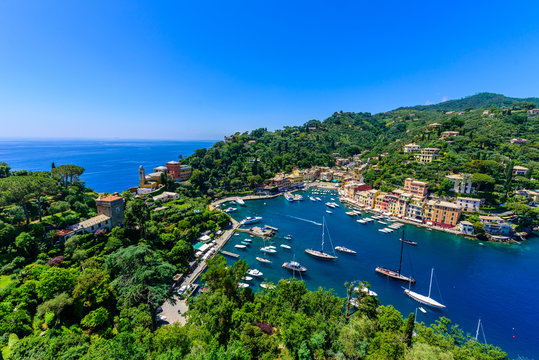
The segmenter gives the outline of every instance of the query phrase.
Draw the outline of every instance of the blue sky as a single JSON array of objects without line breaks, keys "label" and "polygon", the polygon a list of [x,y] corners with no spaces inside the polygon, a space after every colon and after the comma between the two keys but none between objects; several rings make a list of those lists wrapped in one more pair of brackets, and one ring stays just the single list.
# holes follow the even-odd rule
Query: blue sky
[{"label": "blue sky", "polygon": [[263,127],[271,129],[302,123],[311,119],[323,119],[338,110],[380,112],[406,105],[433,103],[486,91],[517,97],[539,96],[539,2],[533,1],[315,1],[165,1],[161,2],[111,1],[33,1],[3,0],[0,5],[0,137],[49,137],[193,139],[219,139],[228,134]]}]

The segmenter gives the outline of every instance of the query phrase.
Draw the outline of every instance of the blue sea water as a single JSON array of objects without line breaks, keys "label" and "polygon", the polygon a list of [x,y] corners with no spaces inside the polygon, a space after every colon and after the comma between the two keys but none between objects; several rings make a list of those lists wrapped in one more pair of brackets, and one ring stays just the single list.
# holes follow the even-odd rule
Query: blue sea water
[{"label": "blue sea water", "polygon": [[[428,293],[431,268],[435,267],[435,278],[432,289],[432,297],[448,307],[443,310],[433,310],[423,305],[428,310],[427,315],[417,311],[418,320],[430,324],[442,316],[448,317],[466,332],[474,336],[480,318],[484,327],[487,342],[499,346],[513,357],[539,358],[539,288],[537,278],[539,271],[539,239],[535,237],[520,245],[509,245],[489,243],[480,244],[476,241],[437,231],[430,231],[411,225],[405,225],[405,238],[418,242],[417,246],[406,245],[403,260],[403,275],[413,275],[417,282],[411,289],[422,294]],[[276,245],[277,254],[265,256],[273,262],[265,265],[254,258],[263,254],[259,249],[263,244],[261,239],[254,237],[251,245],[245,250],[234,248],[249,235],[233,236],[223,249],[239,254],[252,267],[262,271],[266,280],[274,282],[291,276],[291,272],[281,267],[283,263],[294,258],[309,269],[303,276],[309,289],[333,288],[338,295],[345,296],[344,283],[356,280],[368,281],[382,303],[394,305],[405,317],[420,305],[405,295],[402,287],[408,284],[376,274],[374,270],[378,265],[398,269],[402,231],[387,234],[377,231],[385,226],[376,222],[361,224],[355,221],[359,218],[346,215],[347,207],[343,205],[327,215],[325,202],[336,195],[314,195],[322,197],[323,202],[313,202],[308,199],[309,191],[304,194],[305,201],[289,203],[282,197],[272,199],[247,201],[245,207],[238,206],[238,211],[231,214],[239,220],[247,216],[263,216],[263,223],[279,228],[277,235],[265,245]],[[331,239],[334,246],[342,245],[357,251],[357,256],[337,252],[338,259],[334,262],[322,261],[311,257],[303,251],[307,248],[319,249],[321,245],[322,220],[324,216]],[[255,291],[261,280],[256,279],[250,282]],[[293,246],[290,250],[279,247],[283,243]],[[283,239],[286,234],[292,234],[292,240]],[[326,234],[326,252],[330,240]]]},{"label": "blue sea water", "polygon": [[193,153],[196,149],[209,147],[213,145],[216,141],[182,141],[142,140],[138,141],[130,140],[4,140],[0,140],[0,162],[7,162],[14,171],[23,169],[35,171],[50,170],[53,161],[56,165],[73,164],[84,167],[86,172],[81,176],[87,186],[99,192],[121,192],[138,184],[138,167],[143,164],[147,174],[153,172],[153,168],[164,164],[168,161],[177,160],[180,154],[185,157]]}]

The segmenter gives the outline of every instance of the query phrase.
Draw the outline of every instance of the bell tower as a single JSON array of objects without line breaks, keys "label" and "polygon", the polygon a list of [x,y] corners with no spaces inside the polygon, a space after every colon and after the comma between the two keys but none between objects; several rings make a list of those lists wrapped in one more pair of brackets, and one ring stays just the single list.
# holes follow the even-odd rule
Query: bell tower
[{"label": "bell tower", "polygon": [[140,186],[143,186],[145,184],[146,180],[145,175],[145,171],[142,165],[140,165],[139,170],[139,178]]}]

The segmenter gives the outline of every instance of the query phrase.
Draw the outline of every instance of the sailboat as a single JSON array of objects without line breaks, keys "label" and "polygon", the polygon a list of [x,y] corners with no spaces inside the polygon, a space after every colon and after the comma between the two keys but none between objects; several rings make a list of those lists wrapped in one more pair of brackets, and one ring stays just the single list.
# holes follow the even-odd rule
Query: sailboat
[{"label": "sailboat", "polygon": [[[382,267],[376,267],[375,271],[379,273],[395,279],[412,283],[415,283],[415,279],[405,276],[401,274],[402,266],[402,257],[403,253],[404,241],[403,240],[401,243],[400,259],[399,264],[399,268],[397,271]],[[402,238],[404,240],[404,228]]]},{"label": "sailboat", "polygon": [[433,307],[441,309],[445,308],[446,306],[431,298],[431,291],[434,268],[432,268],[431,273],[428,296],[425,296],[410,290],[411,289],[406,289],[404,290],[405,294],[406,294],[413,299],[423,304]]},{"label": "sailboat", "polygon": [[[307,249],[304,251],[308,254],[320,259],[327,260],[333,260],[337,259],[337,256],[324,252],[324,245],[325,221],[325,217],[323,218],[322,235],[321,250],[309,249]],[[333,245],[331,245],[331,246],[333,250]]]}]

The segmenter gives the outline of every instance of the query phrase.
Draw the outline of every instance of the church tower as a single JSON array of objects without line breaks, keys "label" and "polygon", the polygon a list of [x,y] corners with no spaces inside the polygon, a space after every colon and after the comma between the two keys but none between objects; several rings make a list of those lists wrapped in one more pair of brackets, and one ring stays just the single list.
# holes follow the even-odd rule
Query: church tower
[{"label": "church tower", "polygon": [[145,171],[142,165],[140,165],[139,170],[139,176],[140,186],[143,186],[145,184],[146,180],[145,175]]}]

